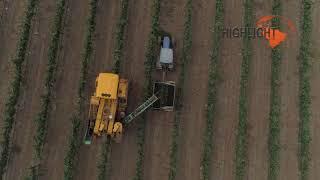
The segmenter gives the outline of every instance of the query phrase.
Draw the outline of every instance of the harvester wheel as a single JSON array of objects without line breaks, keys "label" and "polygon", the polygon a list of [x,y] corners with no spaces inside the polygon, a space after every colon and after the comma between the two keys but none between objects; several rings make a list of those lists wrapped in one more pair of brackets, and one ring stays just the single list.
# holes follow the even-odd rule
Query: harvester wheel
[{"label": "harvester wheel", "polygon": [[126,116],[125,112],[120,112],[120,118],[122,119]]}]

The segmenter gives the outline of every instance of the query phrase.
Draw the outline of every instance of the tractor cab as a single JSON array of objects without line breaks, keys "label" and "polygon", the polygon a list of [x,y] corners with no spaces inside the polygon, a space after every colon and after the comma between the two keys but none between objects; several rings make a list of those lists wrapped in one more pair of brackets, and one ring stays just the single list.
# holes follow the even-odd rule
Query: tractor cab
[{"label": "tractor cab", "polygon": [[163,36],[159,39],[160,43],[160,54],[157,63],[157,69],[160,70],[171,70],[174,68],[173,61],[173,41],[171,37],[167,36]]}]

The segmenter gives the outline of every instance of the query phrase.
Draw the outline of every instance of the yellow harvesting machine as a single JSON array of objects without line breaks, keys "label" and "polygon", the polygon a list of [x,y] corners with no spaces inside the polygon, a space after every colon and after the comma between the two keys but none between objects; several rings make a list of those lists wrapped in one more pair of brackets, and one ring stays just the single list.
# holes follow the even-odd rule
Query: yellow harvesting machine
[{"label": "yellow harvesting machine", "polygon": [[128,124],[134,119],[150,107],[153,106],[154,109],[168,111],[172,111],[174,106],[175,92],[175,83],[171,81],[165,82],[155,82],[154,85],[153,95],[144,102],[126,117],[128,93],[128,88],[129,84],[127,79],[123,79],[119,78],[119,75],[111,73],[100,73],[96,79],[96,90],[90,100],[90,104],[87,128],[84,144],[91,144],[92,138],[106,134],[117,142],[121,141],[122,134],[124,129],[123,125]]},{"label": "yellow harvesting machine", "polygon": [[85,139],[85,144],[91,144],[91,142],[93,135],[101,136],[103,131],[109,135],[117,139],[121,138],[123,128],[122,126],[121,119],[124,118],[127,106],[128,86],[128,81],[125,79],[120,79],[119,75],[110,73],[100,73],[96,80],[96,90],[94,94],[90,99],[89,120],[88,126]]}]

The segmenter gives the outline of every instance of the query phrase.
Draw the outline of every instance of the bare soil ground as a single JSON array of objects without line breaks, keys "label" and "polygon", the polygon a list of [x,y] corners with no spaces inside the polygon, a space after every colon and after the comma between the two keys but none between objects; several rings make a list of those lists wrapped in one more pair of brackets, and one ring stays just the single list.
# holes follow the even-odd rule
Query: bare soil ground
[{"label": "bare soil ground", "polygon": [[[148,35],[151,29],[151,11],[152,1],[146,0],[141,0],[137,1],[129,0],[127,35],[126,43],[124,49],[124,54],[123,63],[121,69],[121,76],[128,79],[130,84],[128,103],[128,108],[127,112],[129,113],[139,106],[142,101],[144,78],[144,65],[147,41],[148,41]],[[116,180],[131,179],[135,176],[135,172],[137,157],[137,122],[142,119],[136,118],[129,126],[125,126],[121,144],[112,143],[111,157],[110,161],[111,163],[111,179]]]},{"label": "bare soil ground", "polygon": [[11,76],[11,63],[12,59],[15,55],[17,43],[18,42],[19,26],[22,18],[24,14],[24,11],[26,4],[24,1],[13,0],[15,1],[1,1],[0,18],[0,58],[0,127],[2,127],[3,121],[3,114],[6,97],[8,94],[8,89],[10,84]]},{"label": "bare soil ground", "polygon": [[[253,49],[253,53],[249,76],[248,115],[248,170],[247,172],[248,180],[267,180],[268,174],[268,142],[270,101],[271,66],[271,48],[265,38],[256,38],[252,40]],[[254,3],[254,17],[257,22],[260,17],[271,14],[271,9],[272,1],[266,1],[260,2],[256,0]]]},{"label": "bare soil ground", "polygon": [[298,150],[298,131],[299,111],[298,106],[299,98],[298,100],[299,84],[299,63],[297,59],[299,51],[299,44],[300,38],[299,39],[300,6],[301,2],[297,1],[286,1],[283,5],[283,16],[291,19],[295,24],[298,30],[298,34],[288,32],[288,39],[283,44],[283,56],[281,68],[281,85],[280,89],[281,103],[281,131],[280,135],[281,137],[280,144],[281,142],[280,161],[280,174],[279,179],[288,180],[298,180],[298,162],[297,158]]},{"label": "bare soil ground", "polygon": [[40,96],[42,92],[44,73],[46,69],[47,61],[47,53],[50,35],[49,28],[52,22],[51,19],[54,15],[55,9],[55,1],[51,0],[42,0],[40,3],[38,12],[33,22],[29,48],[27,58],[26,56],[25,74],[22,85],[22,90],[19,102],[19,107],[17,111],[16,122],[12,139],[12,150],[8,166],[6,177],[8,179],[21,179],[26,175],[27,169],[31,164],[33,147],[33,137],[35,128],[34,125],[34,120],[40,108]]},{"label": "bare soil ground", "polygon": [[[209,56],[212,46],[212,33],[210,29],[214,20],[215,1],[198,0],[193,2],[193,37],[192,58],[187,70],[186,78],[183,115],[181,123],[177,180],[200,180],[200,163],[203,143],[203,133],[205,129]],[[66,23],[58,61],[58,70],[52,110],[50,114],[48,135],[45,147],[45,158],[43,162],[43,179],[63,179],[63,161],[70,131],[70,118],[75,107],[85,31],[88,14],[89,0],[83,1],[69,0]],[[5,179],[22,179],[31,163],[33,147],[34,119],[40,108],[40,99],[47,62],[47,52],[50,39],[50,29],[55,10],[55,0],[41,0],[39,10],[33,22],[31,39],[25,65],[25,73],[13,137],[13,146]],[[242,38],[224,38],[221,46],[221,60],[219,64],[220,81],[218,87],[217,112],[214,127],[214,148],[212,162],[212,177],[216,179],[234,179],[234,156],[236,131],[238,123],[238,104],[239,94]],[[299,47],[300,2],[283,0],[283,16],[291,19],[298,30],[297,34],[289,32],[288,38],[283,44],[283,56],[281,68],[281,131],[280,180],[298,180],[298,99],[299,77],[298,71],[299,63],[297,59]],[[253,40],[254,51],[249,84],[249,149],[248,180],[267,179],[268,167],[267,147],[270,94],[270,51],[266,39]],[[129,0],[129,18],[121,76],[130,80],[129,112],[133,111],[142,101],[144,76],[145,49],[151,25],[150,10],[152,4],[151,0]],[[171,134],[174,112],[161,112],[153,111],[147,113],[144,171],[144,180],[160,180],[167,179],[169,167],[169,155],[171,140]],[[114,43],[114,34],[116,23],[120,13],[120,1],[110,1],[98,0],[97,27],[94,43],[95,49],[90,66],[86,92],[88,100],[85,105],[89,106],[89,99],[94,90],[94,81],[98,73],[111,71],[113,63],[112,54]],[[16,47],[19,21],[24,14],[26,1],[14,1],[0,0],[0,112],[3,112],[10,76],[10,58],[14,55]],[[320,32],[320,10],[316,2],[313,17],[314,21],[311,80],[312,88],[312,114],[311,125],[312,131],[310,180],[320,180],[318,155],[320,151],[319,139],[320,117],[319,109],[320,103],[319,91],[320,65],[318,49],[320,43],[317,39]],[[111,152],[111,170],[110,179],[115,180],[127,180],[134,177],[137,157],[137,122],[139,118],[126,128],[121,144],[112,143]],[[185,0],[163,0],[161,6],[160,26],[164,30],[172,34],[176,41],[175,58],[178,67],[175,72],[169,72],[166,80],[177,81],[182,43]],[[78,166],[75,179],[97,179],[97,163],[100,159],[100,149],[103,139],[99,139],[89,146],[82,146],[77,162]],[[225,0],[225,27],[243,26],[243,1]],[[255,18],[271,14],[271,2],[254,1]],[[160,72],[155,72],[154,79],[161,80]],[[86,112],[84,112],[83,125],[86,125]]]},{"label": "bare soil ground", "polygon": [[[168,178],[170,164],[170,148],[172,140],[171,139],[171,133],[173,125],[174,117],[174,112],[153,111],[148,114],[147,118],[146,127],[146,136],[145,153],[146,151],[144,166],[144,179],[162,180]],[[179,63],[181,53],[182,45],[184,16],[184,12],[185,0],[177,0],[171,1],[165,0],[161,1],[160,22],[160,28],[164,31],[168,33],[173,37],[175,42],[174,53],[175,68],[173,72],[168,72],[165,81],[174,81],[177,83],[180,70]],[[162,71],[156,71],[154,77],[156,81],[162,81]]]},{"label": "bare soil ground", "polygon": [[[104,72],[110,72],[113,62],[112,57],[112,53],[114,41],[114,35],[117,18],[119,17],[120,11],[120,1],[109,1],[99,0],[97,8],[96,31],[94,43],[94,50],[92,61],[89,66],[89,77],[87,81],[86,97],[87,97],[86,107],[89,107],[89,102],[90,98],[93,94],[95,86],[95,79],[99,73]],[[97,164],[100,159],[100,150],[103,143],[102,138],[94,142],[92,145],[88,146],[82,145],[80,149],[78,160],[78,166],[75,179],[96,179],[97,175]],[[87,114],[89,112],[84,112],[85,116],[83,118],[83,126],[86,126]]]},{"label": "bare soil ground", "polygon": [[76,108],[78,87],[79,81],[82,56],[84,45],[84,41],[89,4],[89,0],[83,1],[71,0],[67,2],[65,18],[65,25],[64,32],[61,43],[59,55],[57,60],[58,62],[58,67],[55,91],[53,98],[52,107],[50,114],[50,118],[48,121],[48,127],[47,142],[44,149],[44,155],[45,159],[42,163],[43,179],[50,179],[54,180],[59,179],[63,179],[63,168],[65,153],[68,146],[68,138],[72,129],[71,124],[71,118],[72,114]]},{"label": "bare soil ground", "polygon": [[[242,50],[242,38],[231,38],[225,37],[222,39],[221,52],[222,57],[219,63],[219,71],[220,81],[218,85],[217,112],[214,127],[214,134],[212,168],[212,177],[215,179],[234,179],[234,174],[235,168],[234,161],[235,157],[236,133],[238,122],[239,97],[240,85],[240,71],[242,59],[241,49]],[[233,1],[229,0],[225,2],[225,27],[239,27],[243,26],[243,1]],[[233,15],[229,15],[231,11]]]},{"label": "bare soil ground", "polygon": [[319,54],[320,41],[319,37],[320,33],[320,10],[319,1],[315,3],[313,11],[313,25],[312,40],[313,38],[311,49],[312,47],[312,57],[311,62],[312,60],[311,79],[311,93],[312,99],[311,120],[311,124],[310,124],[312,136],[311,149],[311,159],[310,176],[310,180],[315,180],[320,179],[320,161],[319,157],[320,151],[320,143],[319,145],[320,133],[319,131],[320,127],[320,113],[319,109],[320,105],[320,83],[319,85],[320,79],[320,52]]},{"label": "bare soil ground", "polygon": [[203,141],[203,131],[205,127],[206,117],[206,109],[208,89],[208,68],[212,43],[212,34],[211,29],[215,12],[215,1],[207,1],[201,0],[199,1],[193,1],[193,19],[192,30],[193,35],[192,39],[193,43],[191,51],[191,55],[192,57],[187,67],[187,72],[185,76],[184,95],[182,102],[184,106],[182,110],[182,116],[180,122],[181,126],[179,139],[180,143],[178,149],[178,160],[177,179],[182,180],[191,180],[200,178],[200,163]]}]

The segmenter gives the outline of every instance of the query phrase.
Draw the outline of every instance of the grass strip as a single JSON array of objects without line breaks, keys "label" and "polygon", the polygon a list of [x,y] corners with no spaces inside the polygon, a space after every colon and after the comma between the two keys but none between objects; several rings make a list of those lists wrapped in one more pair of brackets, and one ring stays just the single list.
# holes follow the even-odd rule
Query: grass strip
[{"label": "grass strip", "polygon": [[[252,48],[251,37],[247,35],[243,37],[243,46],[242,55],[243,57],[241,67],[240,87],[239,106],[239,118],[238,129],[236,139],[236,152],[235,163],[236,167],[235,174],[235,180],[245,180],[245,176],[247,164],[247,129],[248,109],[247,105],[248,93],[248,83],[250,67],[251,62],[252,58]],[[253,4],[253,0],[245,0],[244,7],[245,12],[244,17],[244,26],[249,28],[254,26]]]},{"label": "grass strip", "polygon": [[[270,101],[269,124],[268,148],[269,161],[268,180],[277,180],[279,175],[280,163],[280,111],[281,107],[280,100],[281,99],[280,94],[280,72],[282,56],[281,48],[278,46],[271,50],[271,57],[272,61],[271,68],[271,94]],[[282,5],[281,0],[273,0],[272,14],[275,15],[281,16],[282,12]],[[273,29],[280,29],[280,18],[278,17],[273,19],[272,24]]]},{"label": "grass strip", "polygon": [[13,66],[13,79],[10,85],[9,90],[8,99],[6,99],[5,108],[3,113],[4,117],[3,122],[4,120],[4,125],[3,129],[1,146],[0,165],[0,177],[4,174],[9,156],[9,152],[10,136],[14,122],[16,111],[18,101],[21,89],[22,76],[23,76],[22,72],[23,64],[25,60],[26,53],[29,40],[30,36],[30,30],[32,22],[32,18],[33,18],[36,12],[39,0],[28,0],[24,18],[21,27],[19,36],[19,40],[17,46],[15,58],[12,60]]},{"label": "grass strip", "polygon": [[216,8],[215,21],[213,27],[213,43],[209,67],[208,93],[208,105],[206,113],[206,117],[207,119],[206,124],[206,128],[204,133],[204,137],[203,141],[204,141],[201,164],[201,175],[203,180],[209,180],[211,173],[211,165],[213,146],[213,129],[214,117],[216,112],[217,94],[217,88],[219,76],[218,71],[218,64],[220,57],[220,50],[222,41],[222,37],[221,30],[224,25],[224,4],[223,0],[216,0]]},{"label": "grass strip", "polygon": [[299,169],[300,173],[299,180],[305,180],[309,179],[310,155],[310,144],[311,140],[310,129],[310,118],[311,114],[310,109],[311,101],[310,88],[311,90],[310,83],[310,61],[311,55],[310,48],[311,44],[312,18],[312,0],[303,0],[302,2],[303,10],[302,8],[301,27],[301,34],[299,56],[300,65],[299,70],[299,116],[300,120],[299,125],[299,152],[298,156],[299,162]]},{"label": "grass strip", "polygon": [[192,36],[192,11],[193,9],[192,0],[187,0],[187,2],[185,8],[185,15],[184,20],[185,18],[184,27],[183,44],[181,62],[181,67],[182,67],[181,71],[179,75],[179,84],[177,87],[177,93],[175,105],[176,112],[175,113],[173,128],[172,133],[172,139],[170,153],[170,167],[168,179],[170,180],[174,180],[176,178],[177,166],[178,158],[177,160],[178,150],[178,140],[179,136],[180,122],[182,114],[181,110],[182,110],[183,105],[182,101],[183,97],[183,89],[185,82],[185,77],[187,69],[188,62],[189,62],[191,58]]},{"label": "grass strip", "polygon": [[[152,12],[151,19],[152,17],[151,24],[151,31],[148,38],[147,48],[145,56],[145,74],[144,91],[144,95],[143,96],[145,101],[146,99],[152,95],[152,72],[154,71],[155,67],[155,63],[157,56],[156,54],[157,42],[159,34],[159,28],[160,6],[160,0],[153,0],[151,14]],[[137,137],[138,153],[136,164],[136,170],[135,175],[132,180],[142,180],[143,178],[143,169],[144,151],[145,135],[145,131],[146,113],[143,113],[140,117],[138,123]]]},{"label": "grass strip", "polygon": [[81,144],[81,138],[80,133],[82,116],[81,116],[84,105],[85,99],[85,86],[87,81],[88,69],[88,65],[93,53],[93,38],[96,27],[96,20],[97,0],[91,0],[90,3],[89,17],[88,18],[86,35],[85,40],[85,44],[83,56],[81,63],[81,70],[79,83],[78,96],[78,100],[76,112],[71,118],[72,122],[72,132],[69,138],[69,144],[64,161],[64,180],[71,180],[73,179],[76,162],[76,156],[77,158],[79,148]]}]

